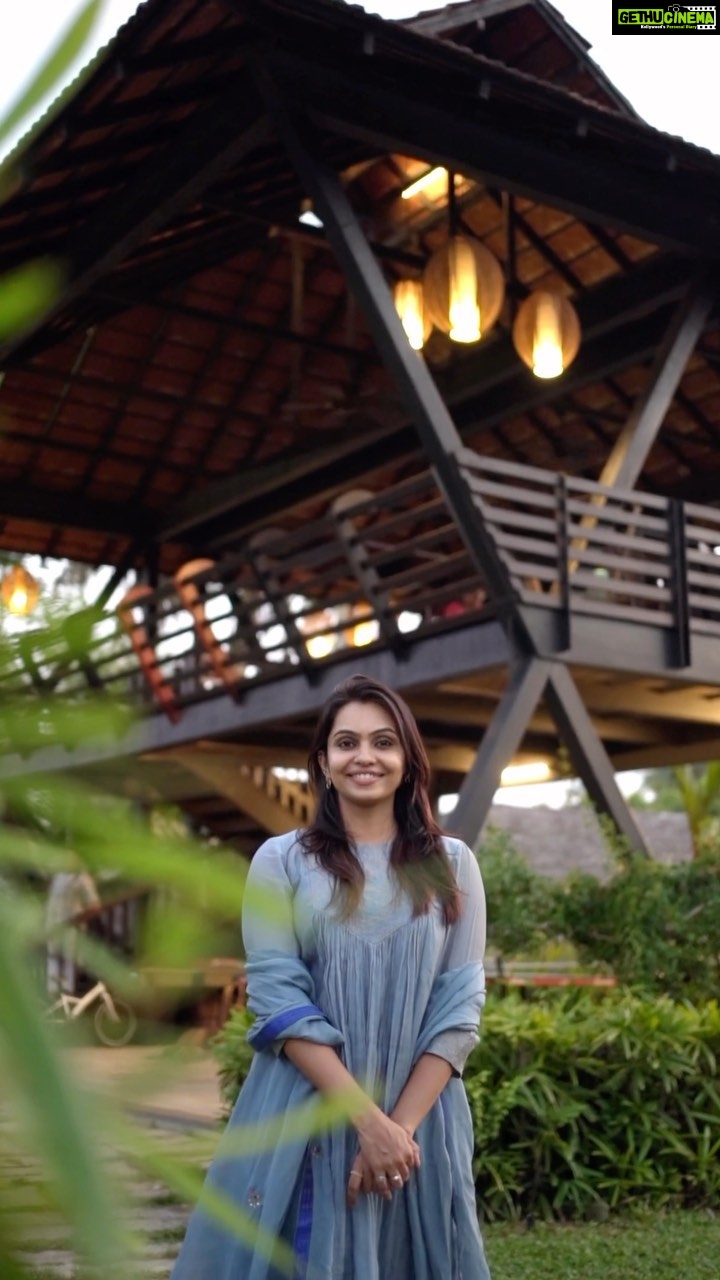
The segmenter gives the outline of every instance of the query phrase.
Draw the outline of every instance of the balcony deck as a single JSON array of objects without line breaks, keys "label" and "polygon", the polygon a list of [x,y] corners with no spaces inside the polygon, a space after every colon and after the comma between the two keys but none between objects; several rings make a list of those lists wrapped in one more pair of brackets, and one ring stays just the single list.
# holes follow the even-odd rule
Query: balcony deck
[{"label": "balcony deck", "polygon": [[[431,471],[419,472],[380,494],[358,495],[352,506],[296,528],[268,530],[216,561],[197,561],[155,590],[145,586],[130,593],[115,612],[78,614],[52,635],[30,631],[0,671],[0,696],[28,707],[51,708],[59,698],[72,705],[100,695],[133,710],[133,721],[123,734],[66,747],[49,713],[41,748],[21,758],[6,737],[3,773],[101,767],[210,740],[248,744],[249,760],[264,744],[276,750],[278,764],[298,764],[310,719],[339,678],[360,666],[406,692],[429,738],[436,765],[450,786],[461,778],[506,686],[512,653],[507,620],[521,617],[541,657],[559,656],[568,664],[616,768],[708,757],[716,752],[720,688],[720,511],[635,491],[620,491],[540,469],[502,462],[464,450],[461,473],[507,578],[507,594],[491,596],[462,541]],[[528,748],[552,754],[557,745],[555,731],[541,707],[529,725]]]}]

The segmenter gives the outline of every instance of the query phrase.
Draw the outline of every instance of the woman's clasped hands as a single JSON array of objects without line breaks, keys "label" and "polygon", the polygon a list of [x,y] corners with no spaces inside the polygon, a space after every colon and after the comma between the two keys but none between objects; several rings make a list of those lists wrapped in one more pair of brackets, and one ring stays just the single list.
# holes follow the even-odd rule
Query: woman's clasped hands
[{"label": "woman's clasped hands", "polygon": [[376,1106],[356,1123],[360,1150],[354,1161],[349,1174],[347,1189],[347,1202],[349,1207],[354,1207],[361,1192],[379,1195],[386,1199],[392,1199],[393,1192],[400,1190],[408,1180],[413,1169],[420,1166],[420,1149],[407,1129],[387,1116]]}]

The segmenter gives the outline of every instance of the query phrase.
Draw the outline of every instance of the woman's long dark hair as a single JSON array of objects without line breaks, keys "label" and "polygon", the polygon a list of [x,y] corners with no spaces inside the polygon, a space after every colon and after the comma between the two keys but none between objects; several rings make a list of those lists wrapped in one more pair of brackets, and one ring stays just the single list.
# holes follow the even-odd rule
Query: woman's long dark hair
[{"label": "woman's long dark hair", "polygon": [[397,829],[390,853],[390,861],[400,885],[411,897],[415,916],[426,913],[434,900],[440,900],[447,925],[460,917],[460,895],[450,862],[442,840],[442,831],[433,816],[428,794],[430,775],[429,761],[414,717],[405,702],[387,686],[364,675],[354,675],[336,686],[322,710],[310,750],[308,768],[317,803],[314,821],[299,837],[305,853],[315,855],[321,866],[335,878],[335,888],[342,915],[345,919],[356,910],[361,900],[364,884],[364,873],[351,839],[345,831],[337,791],[326,786],[320,757],[327,757],[328,741],[338,713],[350,702],[375,702],[389,713],[397,730],[405,761],[405,776],[394,797],[394,813]]}]

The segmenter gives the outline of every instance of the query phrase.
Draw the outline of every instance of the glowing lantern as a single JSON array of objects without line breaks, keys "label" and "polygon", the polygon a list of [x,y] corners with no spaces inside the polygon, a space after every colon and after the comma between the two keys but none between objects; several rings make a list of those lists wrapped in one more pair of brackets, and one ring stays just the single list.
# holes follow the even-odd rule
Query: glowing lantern
[{"label": "glowing lantern", "polygon": [[496,322],[503,304],[505,287],[502,270],[497,260],[484,245],[461,234],[453,234],[431,257],[425,269],[423,281],[425,307],[430,320],[455,341],[462,343],[473,343],[485,336]]},{"label": "glowing lantern", "polygon": [[362,602],[354,605],[350,611],[350,617],[358,619],[355,623],[343,631],[343,638],[350,647],[363,647],[373,643],[379,638],[380,628],[377,619],[372,616],[372,608],[368,603]]},{"label": "glowing lantern", "polygon": [[560,376],[576,357],[580,345],[581,331],[576,311],[567,298],[560,294],[544,290],[536,290],[528,296],[518,310],[513,329],[513,340],[516,350],[521,358],[537,377],[547,379]]},{"label": "glowing lantern", "polygon": [[9,612],[17,616],[25,616],[33,612],[37,605],[40,594],[40,586],[36,579],[21,565],[14,565],[3,577],[0,592],[4,604]]},{"label": "glowing lantern", "polygon": [[411,347],[417,351],[421,350],[431,331],[432,324],[425,311],[423,287],[421,280],[407,279],[396,282],[393,292],[394,304]]},{"label": "glowing lantern", "polygon": [[335,627],[335,618],[330,610],[323,610],[298,619],[298,627],[306,638],[305,647],[310,657],[317,660],[327,657],[337,647],[337,633],[328,629]]}]

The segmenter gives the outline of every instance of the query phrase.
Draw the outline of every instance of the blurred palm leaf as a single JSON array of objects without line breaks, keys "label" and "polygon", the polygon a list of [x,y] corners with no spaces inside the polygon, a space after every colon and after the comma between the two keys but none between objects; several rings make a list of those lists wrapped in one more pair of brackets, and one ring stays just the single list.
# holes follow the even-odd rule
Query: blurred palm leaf
[{"label": "blurred palm leaf", "polygon": [[10,135],[43,100],[60,84],[68,70],[86,47],[103,7],[103,0],[90,0],[84,6],[47,56],[30,83],[21,93],[17,100],[0,122],[0,142]]}]

